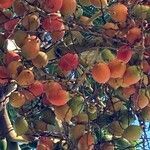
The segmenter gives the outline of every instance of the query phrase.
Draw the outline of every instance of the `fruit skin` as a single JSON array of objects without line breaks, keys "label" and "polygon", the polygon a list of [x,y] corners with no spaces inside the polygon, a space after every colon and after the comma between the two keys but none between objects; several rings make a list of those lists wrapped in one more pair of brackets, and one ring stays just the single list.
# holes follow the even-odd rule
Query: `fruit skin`
[{"label": "fruit skin", "polygon": [[106,6],[107,6],[107,0],[90,0],[91,4],[95,6],[96,7],[101,7],[99,8]]},{"label": "fruit skin", "polygon": [[38,54],[40,50],[40,39],[38,37],[34,36],[29,36],[25,39],[24,44],[22,47],[21,52],[22,50],[22,54],[27,60],[31,60],[35,58]]},{"label": "fruit skin", "polygon": [[77,4],[76,0],[63,0],[63,3],[61,8],[60,11],[62,15],[67,16],[73,15],[73,13],[75,13],[77,5]]},{"label": "fruit skin", "polygon": [[132,84],[131,86],[123,88],[122,89],[122,93],[125,98],[128,98],[135,93],[136,93],[136,90],[134,86]]},{"label": "fruit skin", "polygon": [[122,136],[122,135],[124,131],[124,126],[125,125],[121,124],[122,123],[118,121],[114,121],[108,126],[108,130],[112,135],[117,136]]},{"label": "fruit skin", "polygon": [[136,109],[141,109],[145,107],[149,104],[149,99],[146,95],[146,91],[142,89],[142,90],[139,91],[139,93],[135,93],[132,100],[133,100],[133,101],[135,105]]},{"label": "fruit skin", "polygon": [[32,71],[30,70],[26,70],[28,69],[24,70],[20,73],[16,79],[17,83],[21,86],[28,86],[34,83],[35,79],[34,81],[34,75]]},{"label": "fruit skin", "polygon": [[77,59],[79,59],[77,54],[68,53],[66,54],[60,58],[58,65],[62,70],[66,71],[70,71],[77,68],[79,63],[79,60]]},{"label": "fruit skin", "polygon": [[148,106],[146,106],[146,107],[142,109],[140,115],[144,121],[150,121],[150,107]]},{"label": "fruit skin", "polygon": [[22,23],[23,27],[24,26],[26,30],[31,31],[36,31],[34,30],[38,29],[39,25],[40,27],[40,22],[38,14],[34,13],[32,14],[27,15],[23,18]]},{"label": "fruit skin", "polygon": [[31,101],[32,100],[44,93],[44,85],[42,84],[43,83],[37,80],[33,83],[34,84],[29,85],[29,87],[25,89],[24,88],[21,92],[24,94],[27,101]]},{"label": "fruit skin", "polygon": [[46,147],[50,149],[48,150],[52,150],[53,148],[53,141],[48,137],[46,137],[42,136],[41,138],[40,136],[39,143],[40,144],[45,144],[43,145],[48,146]]},{"label": "fruit skin", "polygon": [[83,112],[81,113],[74,117],[74,118],[78,124],[87,124],[89,120],[89,118],[87,114]]},{"label": "fruit skin", "polygon": [[132,85],[138,82],[141,78],[140,71],[137,66],[129,66],[126,70],[126,71],[123,76],[123,83],[128,86]]},{"label": "fruit skin", "polygon": [[86,133],[79,139],[78,143],[77,148],[78,146],[78,150],[92,150],[94,147],[94,138],[92,134],[90,133]]},{"label": "fruit skin", "polygon": [[38,55],[33,59],[32,60],[33,65],[38,68],[40,68],[45,67],[48,63],[48,58],[47,54],[41,51],[39,51]]},{"label": "fruit skin", "polygon": [[28,123],[24,117],[18,117],[15,121],[14,125],[16,133],[18,134],[16,135],[21,135],[25,134],[28,130],[29,126],[28,127]]},{"label": "fruit skin", "polygon": [[94,66],[92,70],[92,76],[93,78],[96,82],[104,84],[105,83],[110,79],[110,74],[111,76],[110,71],[110,70],[107,64],[105,63],[99,63],[95,65]]},{"label": "fruit skin", "polygon": [[108,66],[109,66],[110,72],[110,77],[113,78],[122,78],[126,70],[126,64],[122,61],[118,59],[115,59],[111,61]]},{"label": "fruit skin", "polygon": [[117,22],[120,22],[121,23],[126,21],[128,13],[128,8],[124,5],[120,3],[115,3],[115,4],[111,6],[109,10],[110,12],[110,14],[113,20]]},{"label": "fruit skin", "polygon": [[19,0],[15,0],[12,6],[15,13],[19,16],[23,16],[26,11],[27,11],[24,4]]},{"label": "fruit skin", "polygon": [[47,88],[45,88],[45,92],[47,97],[46,96],[47,100],[47,103],[57,106],[61,106],[67,103],[69,99],[69,93],[67,91],[63,90],[60,84],[56,82],[50,82],[52,83],[48,83],[45,87]]},{"label": "fruit skin", "polygon": [[149,72],[150,74],[150,65],[147,60],[145,60],[142,62],[143,68],[143,72],[148,74]]},{"label": "fruit skin", "polygon": [[134,28],[131,28],[128,32],[126,36],[127,40],[130,44],[132,44],[141,38],[141,29],[137,27],[132,27]]},{"label": "fruit skin", "polygon": [[9,78],[9,73],[7,69],[3,66],[0,66],[0,84],[4,84],[8,82]]},{"label": "fruit skin", "polygon": [[17,46],[21,48],[24,44],[25,40],[28,36],[29,35],[25,32],[20,30],[18,30],[14,33],[13,37],[15,41],[15,42],[17,45]]},{"label": "fruit skin", "polygon": [[129,141],[133,141],[137,140],[141,137],[142,133],[142,128],[140,126],[134,125],[130,125],[130,126],[126,128],[122,136],[124,138],[128,140]]},{"label": "fruit skin", "polygon": [[10,20],[4,23],[4,26],[5,30],[11,32],[15,27],[18,23],[19,21],[19,19],[12,19],[14,20]]},{"label": "fruit skin", "polygon": [[47,11],[52,13],[53,12],[57,12],[59,9],[60,11],[60,9],[62,6],[63,0],[54,0],[56,1],[50,0],[39,0],[40,3],[43,8]]},{"label": "fruit skin", "polygon": [[18,91],[16,91],[12,93],[11,94],[9,98],[9,101],[12,106],[16,108],[19,108],[25,104],[25,96],[21,93]]},{"label": "fruit skin", "polygon": [[18,55],[20,54],[16,54],[18,53],[12,51],[8,51],[4,56],[4,63],[7,65],[13,61],[18,61],[22,58]]},{"label": "fruit skin", "polygon": [[105,29],[104,33],[108,36],[110,37],[114,37],[116,34],[118,29],[119,29],[118,25],[111,22],[106,22],[108,23],[104,24],[103,28]]},{"label": "fruit skin", "polygon": [[42,144],[38,144],[36,148],[36,150],[50,150],[46,145]]},{"label": "fruit skin", "polygon": [[13,5],[14,0],[1,0],[0,3],[0,8],[2,8],[6,9],[10,7],[11,7],[12,3]]},{"label": "fruit skin", "polygon": [[54,108],[54,112],[57,118],[62,121],[65,122],[69,122],[71,120],[72,116],[72,112],[70,108],[66,103],[65,105],[61,106],[55,106]]},{"label": "fruit skin", "polygon": [[71,138],[74,138],[72,139],[77,140],[84,134],[85,130],[85,125],[83,125],[77,124],[76,126],[72,127],[70,131],[71,132],[70,135],[71,133]]},{"label": "fruit skin", "polygon": [[120,47],[119,48],[117,54],[117,58],[121,60],[126,63],[128,63],[130,60],[132,56],[132,50],[130,46],[125,45]]},{"label": "fruit skin", "polygon": [[47,17],[43,20],[42,25],[43,29],[49,32],[50,32],[52,39],[53,43],[54,42],[61,40],[64,36],[65,32],[65,26],[62,19],[57,14],[53,14]]},{"label": "fruit skin", "polygon": [[8,71],[10,77],[14,79],[18,76],[18,75],[23,69],[23,64],[19,61],[13,61],[9,63],[7,67],[7,71]]}]

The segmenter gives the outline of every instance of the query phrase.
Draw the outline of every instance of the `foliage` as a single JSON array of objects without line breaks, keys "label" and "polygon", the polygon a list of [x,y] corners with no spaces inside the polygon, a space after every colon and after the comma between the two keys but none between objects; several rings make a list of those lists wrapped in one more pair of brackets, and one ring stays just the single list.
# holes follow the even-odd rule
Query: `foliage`
[{"label": "foliage", "polygon": [[150,9],[148,1],[128,0],[126,1],[120,0],[38,0],[0,0],[0,67],[0,122],[3,124],[0,127],[0,149],[5,150],[27,150],[31,149],[44,150],[72,149],[85,150],[112,150],[116,149],[118,150],[150,149],[150,142],[147,133],[148,129],[147,125],[150,120],[150,88],[149,84],[150,66],[150,35],[149,31]]}]

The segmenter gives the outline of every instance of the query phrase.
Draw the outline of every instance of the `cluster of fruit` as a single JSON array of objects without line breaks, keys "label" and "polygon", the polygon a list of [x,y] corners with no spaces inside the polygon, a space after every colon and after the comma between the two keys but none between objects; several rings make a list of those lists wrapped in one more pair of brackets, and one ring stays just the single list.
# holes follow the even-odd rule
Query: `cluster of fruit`
[{"label": "cluster of fruit", "polygon": [[[0,85],[4,85],[14,82],[18,85],[17,90],[11,93],[9,97],[9,103],[19,115],[14,121],[14,128],[18,136],[22,136],[30,141],[35,140],[34,136],[38,134],[37,150],[51,150],[57,145],[55,141],[57,139],[65,149],[69,149],[69,145],[75,147],[79,150],[91,150],[98,145],[101,150],[114,150],[118,139],[127,147],[132,146],[132,142],[139,140],[143,130],[142,126],[132,124],[137,116],[143,121],[150,121],[150,105],[149,76],[150,72],[149,53],[144,46],[149,46],[149,36],[145,35],[143,28],[147,28],[145,21],[141,26],[141,19],[150,19],[150,7],[146,5],[142,5],[138,4],[133,7],[133,13],[129,14],[130,10],[125,3],[116,2],[109,6],[107,0],[40,0],[32,2],[17,0],[0,0],[0,9],[6,9],[11,7],[15,15],[3,10],[3,13],[8,17],[2,19],[3,26],[0,26],[6,33],[0,34],[0,47],[3,51],[3,56],[0,67]],[[95,7],[98,9],[102,9],[110,14],[111,21],[101,26],[102,36],[106,42],[107,48],[102,48],[98,44],[98,48],[103,50],[94,51],[94,56],[96,53],[96,59],[92,58],[93,54],[90,52],[83,57],[84,53],[77,50],[75,53],[76,46],[84,48],[84,38],[82,28],[89,33],[94,31],[92,35],[101,35],[99,30],[98,32],[93,29],[94,24],[93,20],[97,18],[97,14],[90,18],[84,15],[83,8],[90,6]],[[52,39],[52,43],[57,48],[61,46],[62,56],[53,63],[58,69],[52,76],[44,70],[49,69],[50,55],[55,55],[53,50],[46,52],[43,47],[43,43],[39,34],[40,31],[49,32]],[[40,99],[40,104],[44,109],[38,111],[38,117],[32,113],[33,119],[28,113],[24,113],[24,109],[28,110],[28,106]],[[10,51],[9,48],[6,52],[5,41],[8,37],[15,42],[17,50]],[[49,136],[45,133],[54,133],[59,127],[59,135]],[[117,45],[109,44],[115,38],[121,42]],[[99,133],[102,137],[98,139],[98,135],[92,131],[97,131],[97,126],[101,127]],[[128,0],[128,4],[133,5],[132,0]],[[138,21],[131,19],[133,15]],[[74,48],[74,51],[70,50],[70,46]],[[68,74],[72,75],[70,80]],[[70,25],[70,19],[73,23]],[[94,44],[91,44],[91,50]]]}]

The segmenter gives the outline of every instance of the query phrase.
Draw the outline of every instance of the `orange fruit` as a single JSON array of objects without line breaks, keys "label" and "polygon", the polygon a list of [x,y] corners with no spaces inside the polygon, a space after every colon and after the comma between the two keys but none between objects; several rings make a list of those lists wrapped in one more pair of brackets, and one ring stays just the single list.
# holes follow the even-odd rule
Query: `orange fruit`
[{"label": "orange fruit", "polygon": [[110,77],[113,78],[122,78],[126,70],[126,64],[122,61],[118,59],[115,59],[111,61],[108,66],[109,66],[110,72]]},{"label": "orange fruit", "polygon": [[129,66],[126,70],[125,74],[123,76],[123,84],[128,85],[129,86],[134,84],[138,82],[141,78],[140,71],[137,66]]},{"label": "orange fruit", "polygon": [[38,54],[40,49],[40,39],[38,37],[34,36],[29,36],[25,39],[24,44],[24,46],[23,44],[21,51],[22,49],[22,53],[24,57],[28,60],[34,59]]},{"label": "orange fruit", "polygon": [[104,84],[105,83],[110,79],[110,70],[107,64],[105,63],[99,63],[95,65],[94,66],[92,70],[92,76],[93,78],[96,82]]},{"label": "orange fruit", "polygon": [[12,93],[11,94],[9,97],[9,101],[12,106],[16,108],[19,108],[25,104],[25,96],[21,93],[17,91],[16,91]]},{"label": "orange fruit", "polygon": [[28,86],[34,83],[35,81],[34,79],[34,75],[32,71],[27,69],[25,70],[24,70],[20,73],[16,79],[17,83],[21,86]]},{"label": "orange fruit", "polygon": [[117,22],[125,22],[127,18],[128,12],[128,8],[123,4],[120,3],[116,3],[114,4],[109,8],[110,14],[113,20]]},{"label": "orange fruit", "polygon": [[128,42],[132,44],[141,38],[141,29],[137,27],[132,27],[134,28],[131,28],[128,32],[126,36]]}]

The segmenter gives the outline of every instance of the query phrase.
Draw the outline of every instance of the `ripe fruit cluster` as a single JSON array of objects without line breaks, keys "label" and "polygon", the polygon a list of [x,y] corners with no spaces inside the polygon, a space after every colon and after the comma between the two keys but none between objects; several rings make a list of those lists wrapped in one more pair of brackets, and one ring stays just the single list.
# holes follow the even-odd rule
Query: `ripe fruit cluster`
[{"label": "ripe fruit cluster", "polygon": [[[150,19],[150,8],[146,1],[136,5],[133,0],[112,2],[107,0],[4,0],[0,0],[0,86],[2,89],[2,94],[6,93],[6,100],[0,101],[0,110],[10,109],[10,116],[15,132],[15,138],[8,134],[12,132],[6,132],[13,140],[34,142],[37,150],[68,149],[88,150],[99,149],[103,150],[126,149],[134,146],[140,138],[145,127],[139,126],[146,121],[150,121],[150,95],[149,86],[150,62],[149,64],[150,54],[149,50],[150,44],[150,36],[147,32],[148,22]],[[0,119],[6,121],[7,115],[0,114]],[[0,127],[0,131],[7,128],[8,123],[2,122],[6,127]],[[133,122],[138,118],[139,124],[134,126]],[[9,99],[8,108],[4,105]],[[12,89],[12,83],[17,87]],[[7,94],[10,89],[12,93]],[[109,21],[106,19],[109,14]],[[104,24],[99,25],[103,20]]]}]

